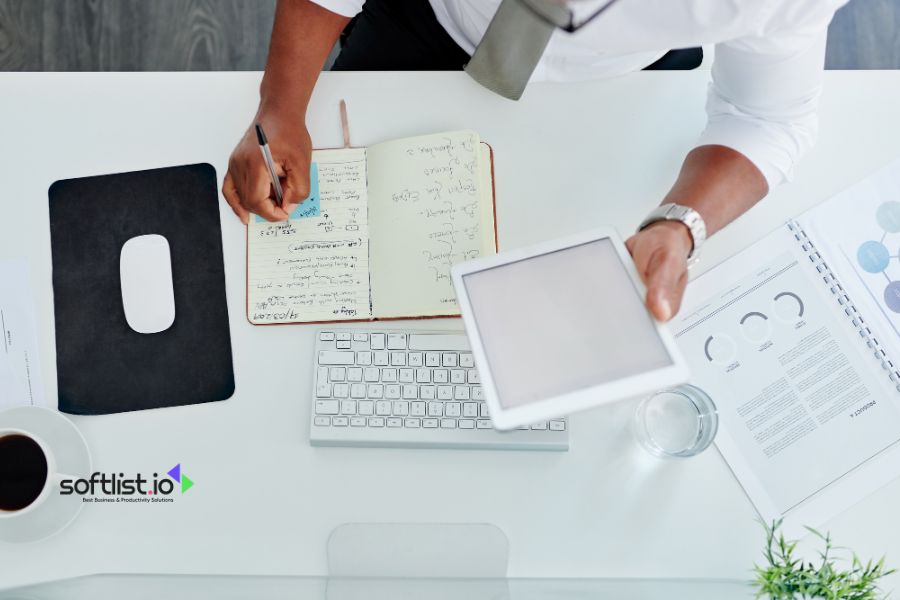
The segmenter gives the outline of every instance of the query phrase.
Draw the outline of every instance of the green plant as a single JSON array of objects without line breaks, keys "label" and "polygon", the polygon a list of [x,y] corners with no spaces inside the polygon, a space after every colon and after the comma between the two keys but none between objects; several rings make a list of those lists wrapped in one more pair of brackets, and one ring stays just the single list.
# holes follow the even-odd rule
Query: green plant
[{"label": "green plant", "polygon": [[819,599],[830,600],[873,600],[884,598],[878,586],[879,580],[895,572],[895,569],[884,570],[884,556],[876,562],[870,561],[864,563],[853,553],[848,571],[839,569],[835,560],[847,561],[835,555],[835,551],[846,550],[833,545],[830,534],[822,534],[811,528],[806,528],[824,543],[824,549],[818,552],[822,564],[818,566],[795,557],[797,541],[787,541],[780,531],[781,519],[769,525],[762,523],[766,531],[766,547],[763,553],[767,563],[764,567],[754,564],[755,583],[759,588],[755,597],[760,598],[767,596],[773,600]]}]

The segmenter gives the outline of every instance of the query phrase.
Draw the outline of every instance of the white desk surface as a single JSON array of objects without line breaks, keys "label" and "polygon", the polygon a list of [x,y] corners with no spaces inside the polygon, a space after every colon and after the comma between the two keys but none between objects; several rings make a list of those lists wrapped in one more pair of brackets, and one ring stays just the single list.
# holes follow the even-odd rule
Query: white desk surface
[{"label": "white desk surface", "polygon": [[[573,417],[569,453],[313,448],[307,443],[314,326],[253,327],[245,321],[244,229],[222,201],[221,207],[237,393],[227,402],[106,416],[72,418],[88,438],[97,471],[154,472],[180,462],[197,485],[171,505],[87,505],[70,528],[47,541],[23,545],[0,544],[0,587],[95,572],[324,575],[326,538],[335,525],[356,521],[492,522],[504,530],[511,541],[510,576],[747,577],[764,541],[752,507],[716,450],[683,462],[656,462],[637,451],[626,428],[634,403],[626,402]],[[599,83],[533,85],[518,104],[490,95],[459,73],[323,73],[313,100],[309,122],[315,146],[339,146],[338,98],[348,101],[353,142],[359,146],[392,138],[459,128],[475,128],[495,150],[500,245],[508,248],[608,223],[626,233],[662,198],[701,129],[708,71],[640,73]],[[222,180],[231,149],[255,112],[259,74],[0,74],[0,208],[5,217],[0,238],[0,258],[28,256],[33,272],[43,365],[48,395],[56,396],[47,188],[56,179],[199,162],[212,162]],[[795,182],[782,188],[708,244],[702,269],[728,256],[795,214],[863,177],[900,154],[900,72],[828,72],[819,143],[798,169]],[[900,481],[896,481],[828,524],[836,539],[866,557],[887,554],[900,564]],[[462,327],[456,320],[409,324],[413,327]]]}]

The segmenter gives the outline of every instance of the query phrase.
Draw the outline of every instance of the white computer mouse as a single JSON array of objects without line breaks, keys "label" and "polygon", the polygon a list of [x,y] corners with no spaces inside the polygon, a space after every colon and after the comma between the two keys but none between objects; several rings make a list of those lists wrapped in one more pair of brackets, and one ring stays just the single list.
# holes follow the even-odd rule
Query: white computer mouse
[{"label": "white computer mouse", "polygon": [[163,236],[152,234],[133,237],[122,246],[120,257],[120,274],[123,305],[127,323],[134,331],[144,334],[158,333],[167,329],[174,323],[175,311],[171,256],[169,243]]}]

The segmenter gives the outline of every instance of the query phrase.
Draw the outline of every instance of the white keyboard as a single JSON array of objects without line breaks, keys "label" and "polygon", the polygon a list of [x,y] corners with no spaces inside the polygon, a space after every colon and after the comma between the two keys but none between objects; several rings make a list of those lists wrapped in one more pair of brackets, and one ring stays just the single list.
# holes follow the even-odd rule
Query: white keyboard
[{"label": "white keyboard", "polygon": [[461,332],[424,332],[413,330],[329,330],[318,331],[316,338],[316,359],[310,432],[311,445],[534,450],[568,450],[568,424],[566,419],[557,419],[506,432],[497,431],[492,426],[466,335]]}]

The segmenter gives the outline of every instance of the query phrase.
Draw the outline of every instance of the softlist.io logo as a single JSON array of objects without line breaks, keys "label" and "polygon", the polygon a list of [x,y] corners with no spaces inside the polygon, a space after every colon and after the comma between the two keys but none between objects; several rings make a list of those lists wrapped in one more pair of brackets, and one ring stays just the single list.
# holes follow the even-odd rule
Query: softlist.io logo
[{"label": "softlist.io logo", "polygon": [[108,473],[94,472],[89,478],[75,479],[64,479],[60,481],[60,495],[82,495],[82,501],[89,503],[135,502],[142,503],[170,503],[175,501],[170,497],[179,486],[182,495],[194,486],[194,481],[182,471],[180,462],[166,472],[164,476],[154,473],[149,478],[140,473],[128,478],[124,473]]}]

